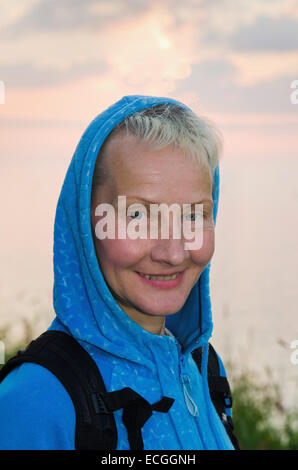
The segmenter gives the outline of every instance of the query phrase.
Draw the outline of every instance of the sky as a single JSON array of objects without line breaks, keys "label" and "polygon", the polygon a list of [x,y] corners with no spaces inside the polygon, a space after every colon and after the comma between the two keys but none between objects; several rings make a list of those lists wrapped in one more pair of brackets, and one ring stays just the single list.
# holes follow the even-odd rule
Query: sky
[{"label": "sky", "polygon": [[[213,118],[225,135],[226,152],[230,156],[268,154],[278,155],[283,149],[289,155],[297,155],[297,145],[295,134],[297,119],[297,108],[290,102],[291,84],[298,76],[298,2],[291,0],[203,0],[187,1],[117,0],[110,1],[90,0],[13,0],[9,2],[1,1],[0,38],[0,55],[1,79],[5,85],[5,105],[1,107],[1,145],[3,158],[25,156],[36,157],[42,148],[45,157],[70,155],[78,138],[93,117],[125,94],[148,94],[172,96],[181,99],[194,109]],[[54,137],[45,146],[45,135]],[[31,134],[35,134],[33,147]]]},{"label": "sky", "polygon": [[[290,85],[298,78],[298,0],[158,0],[9,0],[0,0],[0,96],[0,189],[2,218],[1,233],[0,329],[10,321],[15,336],[19,327],[43,329],[53,314],[51,309],[53,225],[57,201],[67,168],[81,136],[93,118],[124,95],[137,94],[168,96],[180,100],[215,123],[223,137],[223,153],[221,157],[221,196],[217,233],[217,249],[214,261],[214,281],[212,286],[217,337],[223,340],[222,330],[228,321],[238,326],[235,344],[242,346],[246,337],[254,337],[256,359],[262,349],[264,362],[277,361],[282,352],[290,372],[298,375],[288,359],[290,341],[298,338],[295,307],[298,295],[296,285],[298,260],[296,252],[298,191],[296,185],[298,146],[298,106],[291,97],[295,91]],[[269,323],[271,328],[265,343],[260,338]]]}]

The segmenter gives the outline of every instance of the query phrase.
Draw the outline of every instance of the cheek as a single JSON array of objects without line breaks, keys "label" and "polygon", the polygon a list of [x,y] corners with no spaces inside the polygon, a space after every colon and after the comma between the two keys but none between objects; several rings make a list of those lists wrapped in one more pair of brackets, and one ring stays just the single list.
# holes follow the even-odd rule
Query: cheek
[{"label": "cheek", "polygon": [[198,250],[194,250],[190,251],[191,255],[192,261],[196,264],[203,266],[207,265],[211,259],[214,253],[215,247],[215,234],[213,229],[205,231],[204,230],[203,239],[203,243],[202,247]]},{"label": "cheek", "polygon": [[96,251],[98,259],[101,265],[112,267],[111,266],[118,268],[126,268],[132,266],[138,262],[145,255],[146,251],[146,247],[144,245],[144,240],[134,240],[126,239],[122,240],[105,239],[103,240],[97,240],[96,245]]}]

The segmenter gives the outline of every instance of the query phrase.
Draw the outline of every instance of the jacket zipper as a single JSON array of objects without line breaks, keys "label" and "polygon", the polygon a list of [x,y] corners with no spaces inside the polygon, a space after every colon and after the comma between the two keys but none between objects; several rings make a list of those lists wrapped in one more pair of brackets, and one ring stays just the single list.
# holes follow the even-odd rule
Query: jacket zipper
[{"label": "jacket zipper", "polygon": [[199,411],[197,406],[192,396],[190,376],[187,373],[185,363],[185,356],[181,354],[180,359],[180,380],[182,384],[185,400],[188,409],[191,415],[195,417],[199,416]]},{"label": "jacket zipper", "polygon": [[[191,415],[195,417],[199,417],[199,411],[197,406],[191,394],[191,381],[186,369],[185,359],[184,355],[180,353],[179,363],[180,371],[180,380],[182,384],[185,399],[187,407]],[[196,421],[197,428],[201,441],[204,450],[208,448],[202,434],[200,423],[200,419]]]}]

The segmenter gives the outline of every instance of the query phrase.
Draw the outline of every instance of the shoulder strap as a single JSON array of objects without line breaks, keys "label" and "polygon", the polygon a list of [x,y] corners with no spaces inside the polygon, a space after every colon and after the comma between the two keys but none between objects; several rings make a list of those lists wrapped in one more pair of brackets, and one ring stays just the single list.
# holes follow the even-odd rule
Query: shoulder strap
[{"label": "shoulder strap", "polygon": [[71,336],[60,331],[48,330],[35,340],[33,340],[25,350],[21,351],[7,362],[0,371],[0,382],[17,366],[25,362],[37,363],[51,371],[65,387],[71,398],[75,407],[76,417],[75,448],[79,450],[115,450],[117,445],[117,429],[113,412],[123,408],[122,420],[127,430],[129,443],[132,450],[143,450],[142,427],[151,416],[153,411],[167,413],[175,400],[166,396],[151,406],[141,395],[128,387],[112,392],[107,392],[99,370],[93,359],[81,345]]},{"label": "shoulder strap", "polygon": [[33,362],[45,367],[55,375],[63,385],[69,394],[75,407],[76,417],[75,448],[79,450],[86,449],[100,450],[115,449],[117,442],[117,430],[112,411],[108,410],[102,398],[102,394],[106,393],[106,389],[98,368],[91,357],[74,338],[67,334],[59,331],[48,330],[36,339],[32,341],[26,349],[20,351],[3,366],[0,372],[0,383],[12,369],[25,362]]},{"label": "shoulder strap", "polygon": [[[236,450],[240,450],[239,443],[233,431],[234,430],[234,426],[231,414],[228,409],[232,408],[232,393],[226,376],[221,375],[220,370],[219,360],[216,352],[212,345],[209,343],[208,365],[207,366],[208,382],[211,399],[218,414]],[[193,351],[192,355],[197,365],[201,374],[202,352],[202,346]]]}]

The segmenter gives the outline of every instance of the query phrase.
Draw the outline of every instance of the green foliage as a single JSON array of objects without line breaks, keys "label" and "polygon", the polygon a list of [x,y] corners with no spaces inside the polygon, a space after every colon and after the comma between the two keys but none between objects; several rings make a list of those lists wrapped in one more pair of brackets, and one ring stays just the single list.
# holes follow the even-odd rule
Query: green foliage
[{"label": "green foliage", "polygon": [[256,375],[246,371],[234,376],[232,388],[233,398],[233,419],[235,427],[235,433],[240,443],[241,450],[298,450],[298,410],[285,410],[282,405],[280,387],[273,383],[267,382],[263,383]]},{"label": "green foliage", "polygon": [[[35,336],[33,327],[27,319],[23,318],[21,319],[23,326],[23,332],[24,330],[23,338],[18,344],[14,343],[8,348],[6,348],[5,353],[5,362],[7,362],[11,356],[12,357],[17,354],[20,349],[24,349],[34,338]],[[0,329],[0,340],[4,342],[5,346],[6,344],[11,342],[7,341],[11,331],[11,327],[8,323]],[[0,364],[0,371],[3,366],[5,364]]]}]

